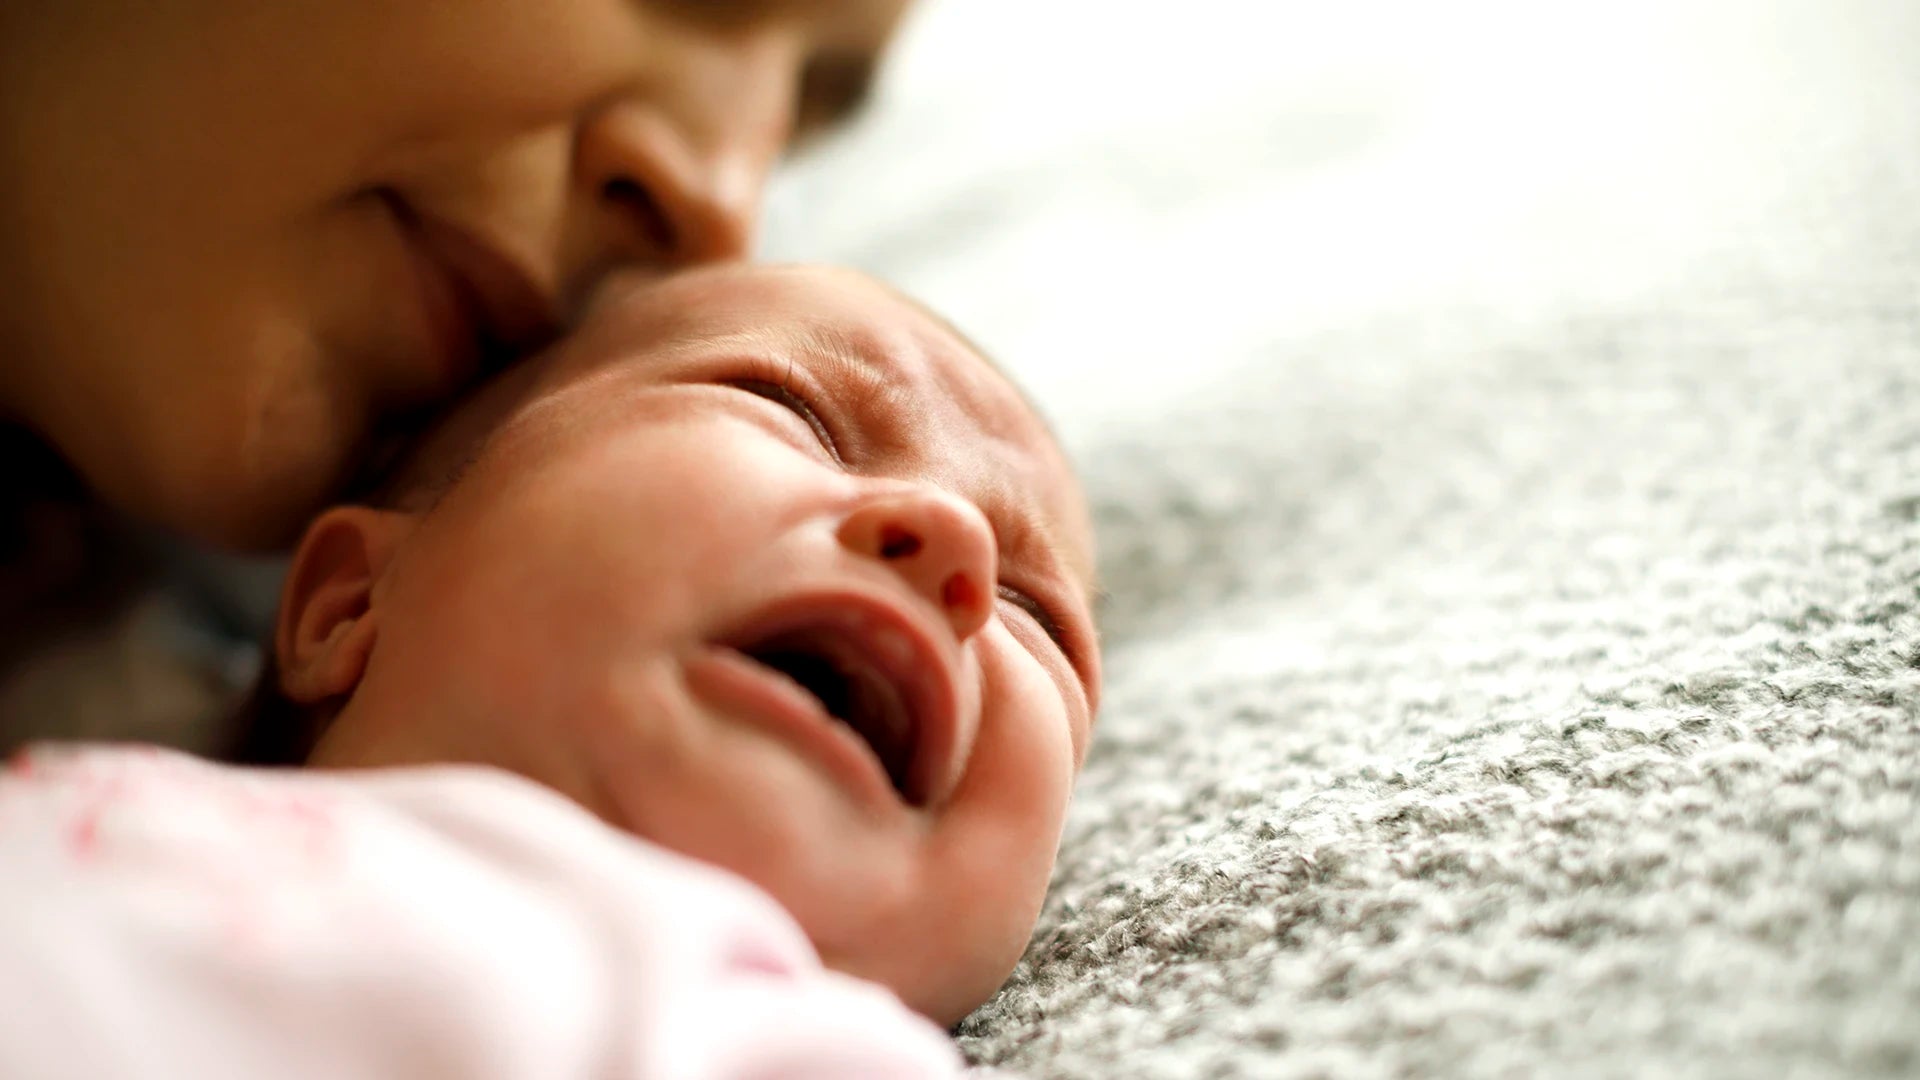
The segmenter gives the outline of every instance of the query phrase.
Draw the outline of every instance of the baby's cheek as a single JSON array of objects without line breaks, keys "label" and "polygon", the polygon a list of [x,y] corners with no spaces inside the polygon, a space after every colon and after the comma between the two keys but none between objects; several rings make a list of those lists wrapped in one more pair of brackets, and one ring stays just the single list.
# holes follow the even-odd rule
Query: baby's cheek
[{"label": "baby's cheek", "polygon": [[978,651],[982,692],[981,722],[966,787],[980,786],[979,797],[991,804],[993,813],[1004,825],[1046,847],[1050,859],[1079,764],[1068,703],[1055,679],[1012,630],[997,620],[982,637]]}]

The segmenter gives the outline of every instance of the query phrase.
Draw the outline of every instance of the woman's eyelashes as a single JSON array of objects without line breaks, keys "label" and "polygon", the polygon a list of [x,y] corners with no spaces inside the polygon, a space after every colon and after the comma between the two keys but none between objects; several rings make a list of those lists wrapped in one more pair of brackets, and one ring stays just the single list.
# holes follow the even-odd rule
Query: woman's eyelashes
[{"label": "woman's eyelashes", "polygon": [[823,448],[836,463],[844,463],[831,432],[811,405],[786,385],[762,379],[750,378],[734,380],[729,384],[736,388],[769,400],[793,413],[806,423]]}]

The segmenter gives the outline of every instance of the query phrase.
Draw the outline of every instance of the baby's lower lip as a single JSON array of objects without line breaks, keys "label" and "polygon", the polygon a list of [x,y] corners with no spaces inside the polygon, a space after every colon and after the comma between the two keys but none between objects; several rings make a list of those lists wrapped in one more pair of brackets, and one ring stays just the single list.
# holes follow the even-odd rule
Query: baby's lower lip
[{"label": "baby's lower lip", "polygon": [[849,728],[825,713],[814,698],[782,675],[734,649],[722,646],[704,646],[683,664],[687,683],[696,698],[730,717],[762,729],[811,760],[863,806],[873,809],[898,809],[902,804],[879,759],[867,744]]}]

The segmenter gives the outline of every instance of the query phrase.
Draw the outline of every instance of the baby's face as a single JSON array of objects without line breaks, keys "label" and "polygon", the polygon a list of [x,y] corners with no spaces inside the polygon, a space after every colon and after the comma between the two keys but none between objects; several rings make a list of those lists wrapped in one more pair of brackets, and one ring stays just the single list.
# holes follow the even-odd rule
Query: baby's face
[{"label": "baby's face", "polygon": [[[484,353],[524,351],[570,321],[601,275],[614,265],[666,269],[742,255],[754,232],[764,178],[791,137],[831,121],[857,100],[907,0],[325,0],[11,1],[0,5],[0,347],[10,359],[0,389],[117,505],[208,538],[247,544],[283,544],[337,486],[371,426],[396,412],[442,401],[473,377]],[[22,356],[42,380],[16,378]]]},{"label": "baby's face", "polygon": [[[485,390],[428,441],[421,460],[451,463],[479,449],[430,513],[355,514],[373,522],[371,590],[334,631],[300,595],[331,564],[328,517],[315,526],[296,564],[279,646],[290,687],[347,697],[311,757],[318,766],[362,766],[454,761],[496,764],[559,789],[616,826],[755,880],[792,911],[833,966],[892,985],[910,1004],[942,1020],[960,1017],[1003,981],[1032,930],[1094,714],[1101,673],[1091,610],[1092,545],[1082,499],[1063,454],[1015,389],[946,326],[884,288],[846,271],[730,267],[609,293],[570,340]],[[362,634],[369,647],[350,685],[317,686],[310,677],[326,634]]]}]

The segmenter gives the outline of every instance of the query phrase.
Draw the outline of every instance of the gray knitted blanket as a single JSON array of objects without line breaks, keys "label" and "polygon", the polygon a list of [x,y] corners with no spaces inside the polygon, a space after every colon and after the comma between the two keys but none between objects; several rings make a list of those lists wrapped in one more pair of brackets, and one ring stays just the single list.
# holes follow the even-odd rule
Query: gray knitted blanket
[{"label": "gray knitted blanket", "polygon": [[775,201],[773,254],[852,260],[920,292],[995,349],[1050,407],[1086,472],[1106,549],[1108,698],[1039,933],[1011,985],[959,1029],[972,1057],[1034,1078],[1377,1076],[1920,1076],[1920,6],[1901,0],[1583,5],[1358,3],[1335,15],[1284,4],[969,0],[927,10],[871,123],[792,172]]}]

